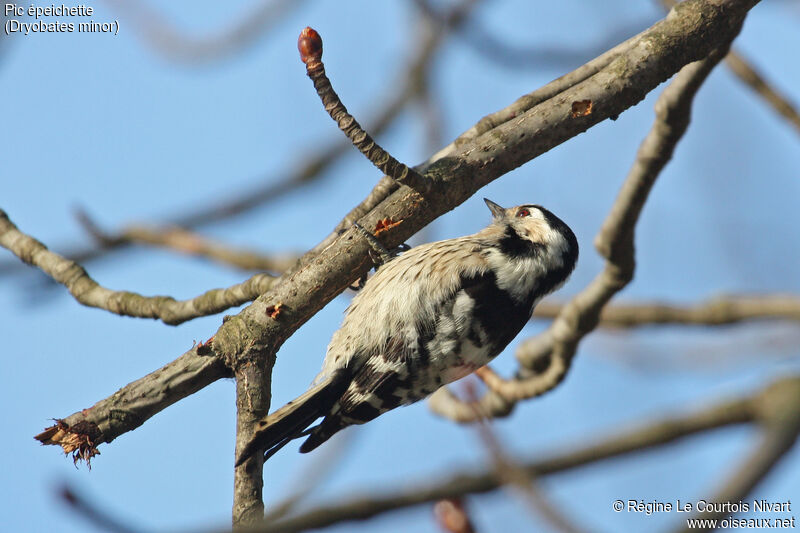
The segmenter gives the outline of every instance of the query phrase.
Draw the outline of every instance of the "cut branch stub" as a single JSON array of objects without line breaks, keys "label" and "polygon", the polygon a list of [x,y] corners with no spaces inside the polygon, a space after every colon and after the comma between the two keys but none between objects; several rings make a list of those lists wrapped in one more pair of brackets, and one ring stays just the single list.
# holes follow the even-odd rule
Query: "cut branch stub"
[{"label": "cut branch stub", "polygon": [[84,460],[91,470],[91,458],[100,454],[95,445],[103,434],[95,423],[86,421],[82,421],[71,426],[60,419],[55,419],[56,424],[47,428],[41,433],[33,437],[45,445],[60,445],[66,454],[72,453],[73,461],[76,465],[79,460]]},{"label": "cut branch stub", "polygon": [[307,74],[312,81],[326,111],[357,149],[374,165],[382,172],[399,183],[407,186],[423,194],[430,188],[429,182],[415,170],[400,162],[379,146],[348,111],[333,88],[326,74],[322,60],[323,46],[321,36],[309,26],[302,30],[298,39],[298,48],[301,60],[305,63]]}]

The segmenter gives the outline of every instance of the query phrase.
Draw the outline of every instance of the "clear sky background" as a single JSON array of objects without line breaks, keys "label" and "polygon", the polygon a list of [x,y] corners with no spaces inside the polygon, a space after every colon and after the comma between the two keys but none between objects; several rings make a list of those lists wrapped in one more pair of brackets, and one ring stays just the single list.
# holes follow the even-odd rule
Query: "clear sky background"
[{"label": "clear sky background", "polygon": [[[396,86],[418,19],[410,2],[304,2],[250,46],[220,60],[198,63],[177,62],[154,50],[117,2],[93,2],[95,22],[120,21],[119,35],[66,33],[1,36],[0,63],[4,127],[0,128],[0,205],[20,228],[58,251],[92,242],[75,219],[74,209],[81,206],[109,231],[135,221],[161,222],[202,208],[264,180],[278,181],[318,147],[341,135],[320,105],[295,49],[298,31],[309,24],[324,36],[326,69],[349,109],[364,122]],[[130,524],[157,531],[213,528],[229,523],[232,500],[235,412],[233,380],[220,381],[166,410],[101,450],[90,471],[31,439],[56,417],[66,417],[167,363],[216,330],[220,315],[173,327],[154,321],[120,317],[78,305],[62,287],[47,286],[40,275],[6,272],[0,279],[0,329],[4,342],[0,389],[4,435],[0,499],[3,531],[88,532],[88,524],[57,500],[57,488],[65,482]],[[715,70],[695,101],[694,119],[673,160],[657,182],[637,230],[638,273],[619,299],[690,303],[725,293],[800,292],[800,135],[722,67]],[[800,371],[800,329],[796,323],[770,322],[710,329],[659,327],[620,332],[596,332],[583,342],[567,380],[551,394],[519,406],[512,417],[493,424],[511,452],[525,459],[592,442],[623,427],[757,390],[775,377]],[[536,52],[534,61],[498,65],[463,37],[455,36],[439,52],[431,81],[445,144],[485,115],[592,58],[610,38],[624,39],[664,16],[656,2],[490,0],[475,9],[480,28],[506,43]],[[482,196],[504,205],[539,203],[553,210],[576,231],[582,250],[578,269],[559,297],[577,293],[603,266],[591,243],[652,121],[656,90],[642,103],[492,183],[423,232],[424,241],[476,232],[490,220]],[[753,442],[754,432],[742,427],[699,436],[669,447],[549,477],[541,482],[550,499],[582,526],[593,531],[653,531],[677,526],[676,513],[647,516],[612,512],[613,499],[674,501],[707,498]],[[438,418],[422,403],[392,412],[363,427],[345,432],[351,446],[310,501],[328,501],[361,490],[390,489],[485,465],[488,460],[475,431]],[[380,176],[355,150],[331,168],[319,182],[242,217],[203,228],[203,235],[268,252],[302,251],[318,243]],[[105,287],[185,298],[242,281],[251,274],[161,250],[135,248],[86,264],[90,274]],[[769,0],[754,8],[736,45],[792,100],[800,103],[800,7],[796,2]],[[274,373],[273,408],[303,391],[319,369],[325,348],[350,298],[345,294],[331,303],[281,348]],[[180,0],[153,7],[166,21],[192,36],[220,32],[247,14],[250,2],[194,2]],[[479,532],[502,532],[542,526],[517,499],[501,492],[468,500]],[[430,156],[419,108],[412,108],[380,140],[398,159],[415,164]],[[267,506],[304,477],[315,456],[299,455],[292,444],[268,462],[264,472]],[[752,496],[792,502],[800,519],[800,449],[794,448]],[[333,531],[435,532],[430,507],[420,507]],[[495,363],[498,371],[513,371],[515,345],[547,324],[531,323]],[[0,250],[3,266],[15,258]]]}]

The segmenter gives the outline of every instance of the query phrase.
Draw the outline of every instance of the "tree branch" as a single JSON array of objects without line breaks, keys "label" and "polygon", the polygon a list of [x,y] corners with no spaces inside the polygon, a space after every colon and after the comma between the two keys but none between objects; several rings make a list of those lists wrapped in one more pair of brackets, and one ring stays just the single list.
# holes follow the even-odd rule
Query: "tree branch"
[{"label": "tree branch", "polygon": [[[742,466],[734,472],[732,476],[723,482],[722,489],[706,501],[722,504],[728,502],[735,504],[744,500],[772,469],[777,463],[793,446],[797,438],[796,428],[792,434],[774,428],[760,436],[760,441],[754,448],[750,454],[744,458]],[[694,513],[687,521],[694,519],[701,520],[721,520],[733,514],[732,512],[706,510],[702,513]],[[680,527],[676,530],[686,533],[697,531],[709,531],[717,528],[697,527]]]},{"label": "tree branch", "polygon": [[[274,355],[271,361],[254,359],[248,364],[239,366],[236,372],[236,392],[237,424],[235,453],[234,457],[238,457],[247,444],[252,440],[257,421],[268,414],[271,400],[271,370],[274,363]],[[234,498],[232,514],[232,521],[235,526],[260,523],[264,516],[264,506],[262,493],[263,483],[262,472],[264,459],[262,453],[252,454],[247,461],[234,471]]]},{"label": "tree branch", "polygon": [[430,406],[436,413],[462,422],[474,420],[476,411],[492,416],[507,416],[517,402],[546,393],[562,382],[568,371],[580,341],[597,326],[602,308],[633,279],[635,266],[634,243],[634,229],[644,204],[657,177],[672,156],[675,147],[688,127],[692,102],[697,91],[712,69],[725,55],[732,39],[738,33],[741,23],[726,42],[710,53],[708,57],[684,67],[656,101],[656,118],[650,131],[640,147],[635,161],[595,241],[595,247],[606,260],[605,267],[585,289],[566,304],[549,328],[544,333],[523,343],[516,353],[520,366],[520,377],[507,380],[493,373],[487,373],[484,379],[489,389],[476,408],[463,404],[443,388],[431,397]]},{"label": "tree branch", "polygon": [[8,249],[24,262],[38,267],[57,282],[65,286],[78,302],[89,307],[100,308],[119,315],[143,318],[157,318],[170,325],[176,325],[198,317],[212,315],[253,300],[268,289],[276,279],[268,274],[257,274],[244,282],[225,289],[212,289],[192,299],[179,301],[167,296],[146,297],[129,291],[114,291],[103,287],[90,277],[82,266],[51,251],[41,242],[19,231],[4,211],[0,209],[0,245]]},{"label": "tree branch", "polygon": [[[800,321],[800,298],[794,295],[761,295],[757,296],[729,295],[710,299],[706,301],[684,306],[656,303],[622,303],[608,304],[602,309],[599,319],[598,327],[615,328],[631,328],[652,325],[662,325],[675,324],[713,326],[733,324],[745,321],[774,319],[796,321]],[[566,304],[544,301],[537,305],[533,315],[534,319],[556,318],[562,311]]]},{"label": "tree branch", "polygon": [[784,118],[800,133],[800,113],[792,103],[775,89],[771,85],[741,54],[736,51],[731,51],[725,59],[726,64],[731,71],[737,76],[776,111],[780,115]]},{"label": "tree branch", "polygon": [[148,8],[146,3],[128,0],[107,0],[105,1],[128,17],[143,38],[146,44],[169,59],[184,62],[210,62],[227,56],[253,43],[270,29],[276,22],[301,5],[297,0],[262,0],[234,24],[215,35],[196,37],[185,34],[170,25],[163,16],[153,9]]},{"label": "tree branch", "polygon": [[[725,59],[725,63],[732,73],[748,86],[778,113],[800,132],[800,113],[792,103],[775,89],[771,85],[737,50],[731,49]],[[661,0],[662,4],[668,9],[673,8],[679,0]]]},{"label": "tree branch", "polygon": [[[501,484],[513,488],[520,498],[532,512],[536,516],[546,521],[554,531],[558,531],[562,533],[578,533],[582,531],[572,520],[569,516],[551,502],[540,486],[539,480],[531,475],[529,471],[510,456],[493,430],[490,419],[482,417],[476,427],[484,447],[491,457],[495,472]],[[469,398],[475,398],[474,387],[469,387]]]},{"label": "tree branch", "polygon": [[220,358],[214,355],[209,342],[192,348],[174,361],[138,380],[127,385],[109,397],[98,402],[93,406],[73,414],[66,418],[57,420],[57,424],[48,428],[34,438],[44,444],[61,445],[65,453],[73,453],[74,458],[88,460],[97,453],[96,445],[110,442],[123,433],[134,430],[155,414],[221,378],[233,376]]},{"label": "tree branch", "polygon": [[283,272],[295,264],[297,260],[297,254],[285,254],[281,256],[272,256],[246,249],[237,249],[221,243],[212,241],[198,234],[176,226],[166,226],[161,228],[131,225],[118,234],[111,234],[102,229],[83,209],[79,209],[76,214],[78,221],[103,249],[127,243],[141,243],[177,251],[191,256],[207,258],[242,269],[275,272]]},{"label": "tree branch", "polygon": [[[716,503],[730,502],[737,503],[745,499],[772,469],[777,463],[794,445],[800,434],[800,377],[784,379],[772,384],[753,400],[756,417],[763,430],[758,443],[743,461],[733,462],[739,465],[727,479],[723,480],[715,495],[707,500]],[[719,511],[709,511],[694,514],[693,518],[712,520],[720,520],[732,514],[721,507]],[[698,530],[680,528],[686,532]]]}]

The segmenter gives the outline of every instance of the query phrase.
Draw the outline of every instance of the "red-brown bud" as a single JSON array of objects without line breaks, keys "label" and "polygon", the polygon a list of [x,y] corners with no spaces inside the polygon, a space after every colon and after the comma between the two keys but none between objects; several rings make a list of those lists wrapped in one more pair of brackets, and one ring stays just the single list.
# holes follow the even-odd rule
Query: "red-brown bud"
[{"label": "red-brown bud", "polygon": [[300,53],[301,59],[304,63],[308,63],[309,60],[319,60],[321,59],[323,47],[321,38],[317,31],[309,27],[307,27],[302,30],[298,39],[298,49]]}]

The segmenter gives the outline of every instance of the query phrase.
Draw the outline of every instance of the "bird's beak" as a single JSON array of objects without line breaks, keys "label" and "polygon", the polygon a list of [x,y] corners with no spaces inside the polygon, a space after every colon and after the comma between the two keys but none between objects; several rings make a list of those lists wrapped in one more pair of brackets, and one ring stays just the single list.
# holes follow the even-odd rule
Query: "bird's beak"
[{"label": "bird's beak", "polygon": [[496,220],[505,216],[505,210],[506,209],[486,198],[484,198],[484,201],[492,213],[493,216]]}]

